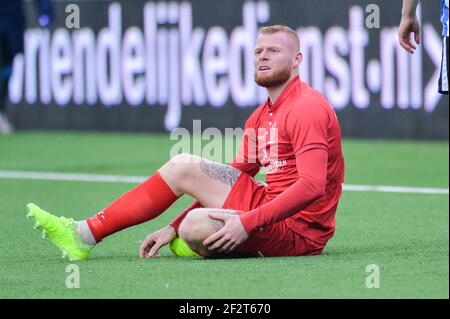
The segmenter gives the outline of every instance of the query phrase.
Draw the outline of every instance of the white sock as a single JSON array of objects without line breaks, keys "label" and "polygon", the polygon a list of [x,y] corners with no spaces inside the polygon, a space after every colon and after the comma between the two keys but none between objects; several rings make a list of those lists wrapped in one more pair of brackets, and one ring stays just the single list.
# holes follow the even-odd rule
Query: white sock
[{"label": "white sock", "polygon": [[88,225],[86,220],[84,220],[76,222],[76,226],[77,232],[80,236],[83,241],[89,245],[95,245],[96,243],[96,241]]}]

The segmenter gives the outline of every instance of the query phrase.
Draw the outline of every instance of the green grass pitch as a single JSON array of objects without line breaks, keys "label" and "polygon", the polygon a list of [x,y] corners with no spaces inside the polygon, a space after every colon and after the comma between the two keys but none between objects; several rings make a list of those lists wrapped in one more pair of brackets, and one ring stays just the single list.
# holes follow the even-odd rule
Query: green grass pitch
[{"label": "green grass pitch", "polygon": [[[132,188],[134,184],[116,183],[27,180],[0,179],[0,298],[449,298],[449,194],[417,194],[344,191],[337,214],[337,231],[322,255],[313,257],[261,258],[218,260],[174,257],[166,246],[161,252],[161,258],[141,260],[138,256],[139,242],[148,234],[162,227],[191,202],[191,198],[184,196],[166,212],[155,220],[118,233],[108,238],[95,249],[90,260],[76,263],[80,270],[80,288],[68,289],[65,284],[68,274],[65,269],[71,262],[62,259],[59,250],[41,238],[26,218],[26,203],[33,202],[56,214],[80,219],[93,215],[122,193]],[[0,170],[85,173],[147,176],[169,159],[169,151],[172,144],[167,135],[27,132],[0,138]],[[381,185],[448,188],[449,142],[417,142],[344,139],[343,143],[346,166],[346,183],[360,185]],[[380,272],[380,288],[366,288],[366,267],[371,264],[378,264]]]}]

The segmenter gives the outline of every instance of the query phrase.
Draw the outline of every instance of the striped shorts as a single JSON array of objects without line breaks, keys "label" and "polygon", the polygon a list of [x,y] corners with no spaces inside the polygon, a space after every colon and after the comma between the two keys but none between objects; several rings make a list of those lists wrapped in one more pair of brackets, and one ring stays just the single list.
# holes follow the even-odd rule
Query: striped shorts
[{"label": "striped shorts", "polygon": [[449,37],[444,36],[443,39],[443,48],[442,52],[441,69],[439,81],[438,85],[438,89],[439,93],[446,94],[448,95],[448,67],[449,53]]}]

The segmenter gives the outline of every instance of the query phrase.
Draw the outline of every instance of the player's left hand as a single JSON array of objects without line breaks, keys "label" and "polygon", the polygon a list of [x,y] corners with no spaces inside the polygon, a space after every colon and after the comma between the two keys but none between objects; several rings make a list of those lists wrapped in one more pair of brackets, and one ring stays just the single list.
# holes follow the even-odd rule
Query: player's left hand
[{"label": "player's left hand", "polygon": [[208,250],[212,251],[216,251],[222,253],[228,253],[235,249],[239,245],[245,241],[249,237],[243,226],[238,215],[225,214],[217,213],[210,213],[209,216],[214,219],[219,220],[224,222],[224,225],[221,229],[210,236],[205,240],[204,240],[203,244]]}]

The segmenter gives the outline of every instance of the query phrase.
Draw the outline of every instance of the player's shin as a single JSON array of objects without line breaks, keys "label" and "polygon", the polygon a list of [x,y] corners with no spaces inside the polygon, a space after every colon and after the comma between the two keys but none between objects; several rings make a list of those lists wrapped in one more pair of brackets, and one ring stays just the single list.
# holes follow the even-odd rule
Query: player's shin
[{"label": "player's shin", "polygon": [[164,180],[158,172],[144,182],[136,187],[132,190],[124,194],[109,205],[99,213],[92,217],[86,220],[89,229],[95,241],[99,242],[107,236],[121,230],[147,221],[155,218],[171,206],[178,197]]}]

